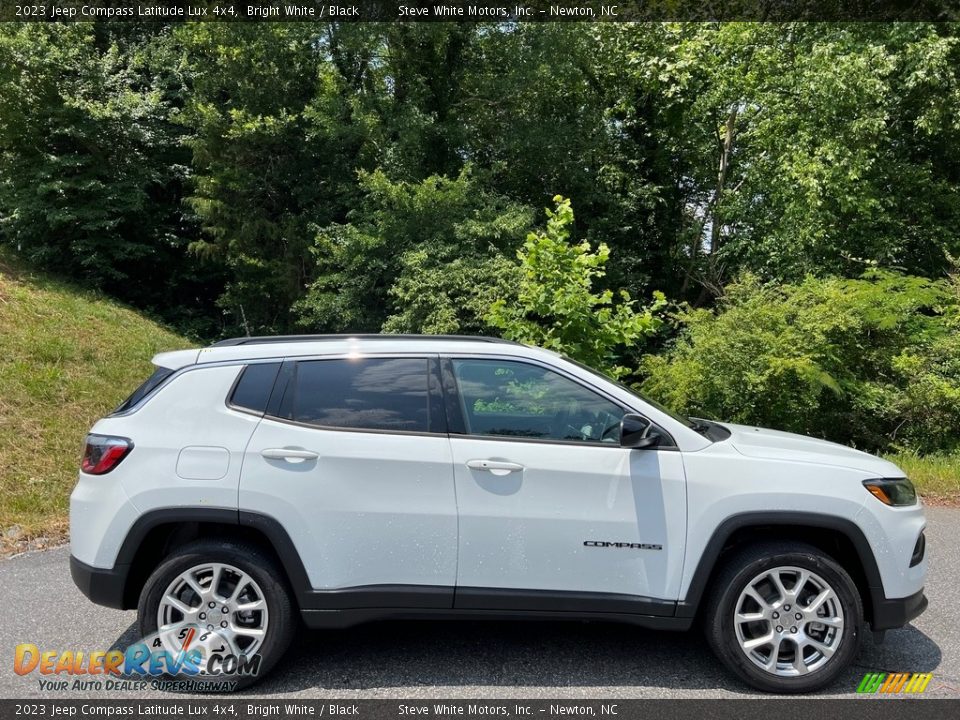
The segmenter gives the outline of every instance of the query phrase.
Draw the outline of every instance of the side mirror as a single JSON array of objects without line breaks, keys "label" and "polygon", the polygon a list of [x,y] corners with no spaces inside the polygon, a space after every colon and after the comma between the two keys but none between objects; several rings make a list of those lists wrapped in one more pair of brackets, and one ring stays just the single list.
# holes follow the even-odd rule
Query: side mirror
[{"label": "side mirror", "polygon": [[659,444],[660,439],[658,435],[648,435],[652,427],[652,423],[647,419],[639,415],[631,414],[625,414],[621,420],[620,433],[620,447],[639,449],[652,448]]}]

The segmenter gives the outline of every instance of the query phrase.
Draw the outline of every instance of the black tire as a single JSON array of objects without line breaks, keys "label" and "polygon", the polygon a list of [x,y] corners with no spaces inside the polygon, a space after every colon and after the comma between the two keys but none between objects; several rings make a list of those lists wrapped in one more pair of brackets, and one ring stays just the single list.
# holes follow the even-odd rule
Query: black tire
[{"label": "black tire", "polygon": [[[177,576],[189,569],[206,562],[214,562],[228,564],[248,574],[257,584],[264,595],[269,619],[264,637],[256,654],[260,656],[259,666],[255,675],[243,674],[196,675],[189,679],[202,681],[212,687],[200,689],[216,692],[219,681],[235,682],[234,690],[252,685],[267,675],[283,656],[291,642],[299,622],[284,575],[273,560],[257,546],[245,543],[213,540],[200,540],[175,549],[154,571],[147,580],[141,593],[138,608],[138,621],[141,638],[154,637],[158,629],[157,616],[162,596]],[[177,680],[185,680],[181,675]]]},{"label": "black tire", "polygon": [[[847,572],[831,557],[815,547],[797,542],[763,542],[735,552],[724,563],[709,590],[702,618],[708,642],[714,652],[723,663],[749,685],[763,691],[777,693],[803,693],[821,689],[834,681],[858,655],[863,627],[863,604],[855,583]],[[777,567],[795,567],[811,571],[824,580],[834,591],[843,612],[844,624],[835,652],[822,666],[803,675],[784,677],[765,670],[754,663],[740,646],[734,622],[735,605],[748,583],[762,573]],[[773,652],[768,651],[768,657],[773,657]]]}]

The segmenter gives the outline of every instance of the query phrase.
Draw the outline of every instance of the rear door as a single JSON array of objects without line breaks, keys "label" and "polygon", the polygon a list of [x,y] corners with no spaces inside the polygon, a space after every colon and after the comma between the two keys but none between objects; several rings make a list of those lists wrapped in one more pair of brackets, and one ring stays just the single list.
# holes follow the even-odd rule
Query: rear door
[{"label": "rear door", "polygon": [[438,358],[425,356],[365,356],[286,361],[268,411],[254,433],[246,451],[239,496],[239,509],[265,514],[279,521],[294,543],[318,598],[317,607],[341,608],[373,606],[408,606],[451,607],[456,574],[457,518],[450,450],[440,392]]}]

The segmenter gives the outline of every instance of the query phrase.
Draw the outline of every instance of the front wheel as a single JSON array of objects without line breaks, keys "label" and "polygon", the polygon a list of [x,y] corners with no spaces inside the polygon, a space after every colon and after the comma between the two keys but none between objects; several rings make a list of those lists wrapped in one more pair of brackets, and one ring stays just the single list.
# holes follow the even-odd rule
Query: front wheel
[{"label": "front wheel", "polygon": [[709,644],[721,660],[748,684],[767,692],[800,693],[819,689],[831,684],[858,654],[863,621],[862,601],[850,575],[822,550],[800,543],[766,543],[742,550],[727,561],[713,585],[704,616]]},{"label": "front wheel", "polygon": [[175,679],[198,681],[198,689],[229,690],[248,686],[259,680],[280,660],[290,643],[296,626],[296,616],[285,581],[274,562],[255,546],[219,541],[201,540],[179,548],[154,570],[144,586],[138,608],[140,633],[152,650],[164,651],[178,663]]}]

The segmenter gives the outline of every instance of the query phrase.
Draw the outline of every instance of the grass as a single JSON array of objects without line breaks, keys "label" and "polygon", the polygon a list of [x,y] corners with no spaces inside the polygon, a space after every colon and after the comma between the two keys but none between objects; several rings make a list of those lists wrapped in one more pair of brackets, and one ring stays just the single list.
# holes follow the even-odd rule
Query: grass
[{"label": "grass", "polygon": [[960,455],[939,455],[921,456],[914,454],[901,453],[887,458],[899,466],[912,481],[925,500],[935,504],[960,504]]},{"label": "grass", "polygon": [[47,537],[52,543],[65,537],[69,495],[75,482],[84,436],[93,422],[117,405],[151,373],[150,359],[156,352],[196,345],[134,311],[106,298],[41,274],[31,272],[4,254],[0,254],[0,469],[0,542],[6,551],[30,538]]}]

